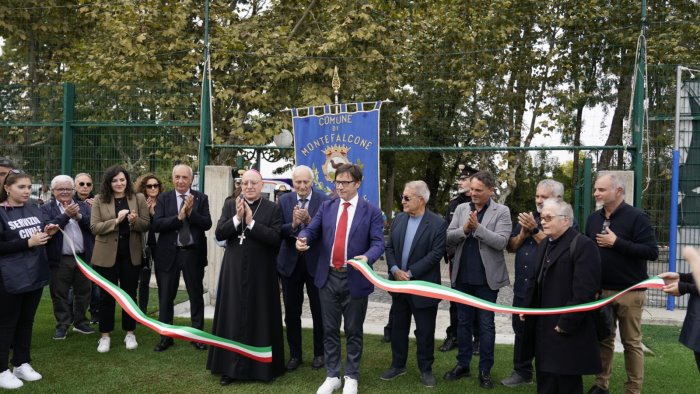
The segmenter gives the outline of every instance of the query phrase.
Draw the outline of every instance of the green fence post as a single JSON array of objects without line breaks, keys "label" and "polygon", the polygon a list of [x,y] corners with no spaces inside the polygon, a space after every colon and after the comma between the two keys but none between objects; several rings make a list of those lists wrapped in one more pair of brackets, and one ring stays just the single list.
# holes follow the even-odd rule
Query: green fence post
[{"label": "green fence post", "polygon": [[72,175],[73,167],[73,127],[75,103],[75,85],[71,83],[64,83],[63,88],[63,110],[62,133],[61,173],[67,175]]},{"label": "green fence post", "polygon": [[586,157],[584,160],[583,177],[584,183],[582,192],[583,194],[583,211],[582,220],[578,221],[581,232],[584,230],[584,221],[587,219],[591,212],[592,182],[592,161],[591,157]]},{"label": "green fence post", "polygon": [[[645,123],[645,104],[646,88],[645,84],[646,66],[645,61],[646,41],[642,40],[639,46],[638,60],[635,63],[635,83],[633,103],[632,129],[633,135],[633,145],[635,149],[633,157],[634,181],[634,206],[641,209],[642,189],[643,163],[643,134]],[[646,23],[646,1],[642,0],[641,11],[641,35],[645,37]]]}]

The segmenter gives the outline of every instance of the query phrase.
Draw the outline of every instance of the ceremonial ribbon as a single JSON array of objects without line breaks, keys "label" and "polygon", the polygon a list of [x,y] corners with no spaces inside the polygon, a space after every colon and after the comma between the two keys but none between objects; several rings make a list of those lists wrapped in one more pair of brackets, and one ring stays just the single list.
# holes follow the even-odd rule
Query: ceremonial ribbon
[{"label": "ceremonial ribbon", "polygon": [[75,259],[81,272],[90,280],[95,283],[110,294],[128,314],[138,322],[161,335],[193,342],[198,342],[235,352],[254,360],[266,363],[272,362],[272,354],[271,347],[257,347],[243,344],[235,341],[220,337],[192,327],[171,325],[159,321],[150,317],[143,313],[130,296],[122,289],[98,274],[75,253],[72,239],[62,230],[63,234],[69,241]]},{"label": "ceremonial ribbon", "polygon": [[444,286],[424,281],[390,281],[379,276],[368,264],[360,260],[352,259],[346,262],[357,270],[375,286],[388,292],[408,294],[442,300],[446,300],[494,312],[514,314],[533,315],[547,315],[590,311],[601,307],[630,291],[645,288],[662,288],[664,284],[663,280],[657,276],[647,279],[627,288],[611,296],[594,301],[577,305],[548,308],[530,308],[506,306],[484,300]]}]

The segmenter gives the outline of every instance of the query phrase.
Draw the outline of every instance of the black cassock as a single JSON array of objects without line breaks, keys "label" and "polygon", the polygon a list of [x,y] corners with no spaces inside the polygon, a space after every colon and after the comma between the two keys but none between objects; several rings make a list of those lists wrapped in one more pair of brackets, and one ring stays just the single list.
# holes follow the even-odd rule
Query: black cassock
[{"label": "black cassock", "polygon": [[[272,363],[259,362],[236,353],[213,346],[209,348],[207,367],[214,374],[222,374],[238,380],[254,380],[269,381],[284,373],[284,346],[278,278],[276,270],[276,256],[281,240],[280,235],[281,217],[278,206],[267,199],[259,199],[250,206],[255,223],[252,229],[247,229],[244,224],[234,228],[233,219],[237,210],[233,199],[225,204],[215,232],[217,240],[226,240],[226,248],[220,272],[212,334],[253,346],[272,346]],[[243,243],[239,237],[242,227],[245,229]]]}]

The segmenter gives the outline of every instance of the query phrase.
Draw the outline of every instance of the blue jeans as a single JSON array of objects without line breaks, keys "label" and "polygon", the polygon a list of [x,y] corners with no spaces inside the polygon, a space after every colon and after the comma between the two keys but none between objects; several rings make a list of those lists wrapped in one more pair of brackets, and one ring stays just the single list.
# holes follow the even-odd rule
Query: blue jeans
[{"label": "blue jeans", "polygon": [[[459,366],[469,367],[471,361],[473,349],[471,338],[472,338],[472,327],[474,319],[478,319],[480,330],[480,348],[479,371],[490,372],[494,363],[495,333],[494,314],[493,312],[482,310],[462,304],[458,304],[457,308],[458,314],[458,327],[457,334],[459,346],[457,357],[457,361]],[[498,293],[498,290],[492,290],[486,285],[472,285],[457,283],[454,289],[491,302],[496,302]]]}]

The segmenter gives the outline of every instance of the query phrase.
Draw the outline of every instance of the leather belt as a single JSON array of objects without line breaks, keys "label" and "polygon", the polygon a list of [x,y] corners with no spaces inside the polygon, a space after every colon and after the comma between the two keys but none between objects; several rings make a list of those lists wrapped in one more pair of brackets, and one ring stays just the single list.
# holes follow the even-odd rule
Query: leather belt
[{"label": "leather belt", "polygon": [[179,250],[187,250],[194,249],[195,247],[195,245],[193,243],[192,245],[180,246],[179,245],[175,247]]},{"label": "leather belt", "polygon": [[347,266],[342,266],[338,268],[337,268],[334,266],[330,266],[330,269],[333,271],[342,273],[346,273],[347,271]]}]

